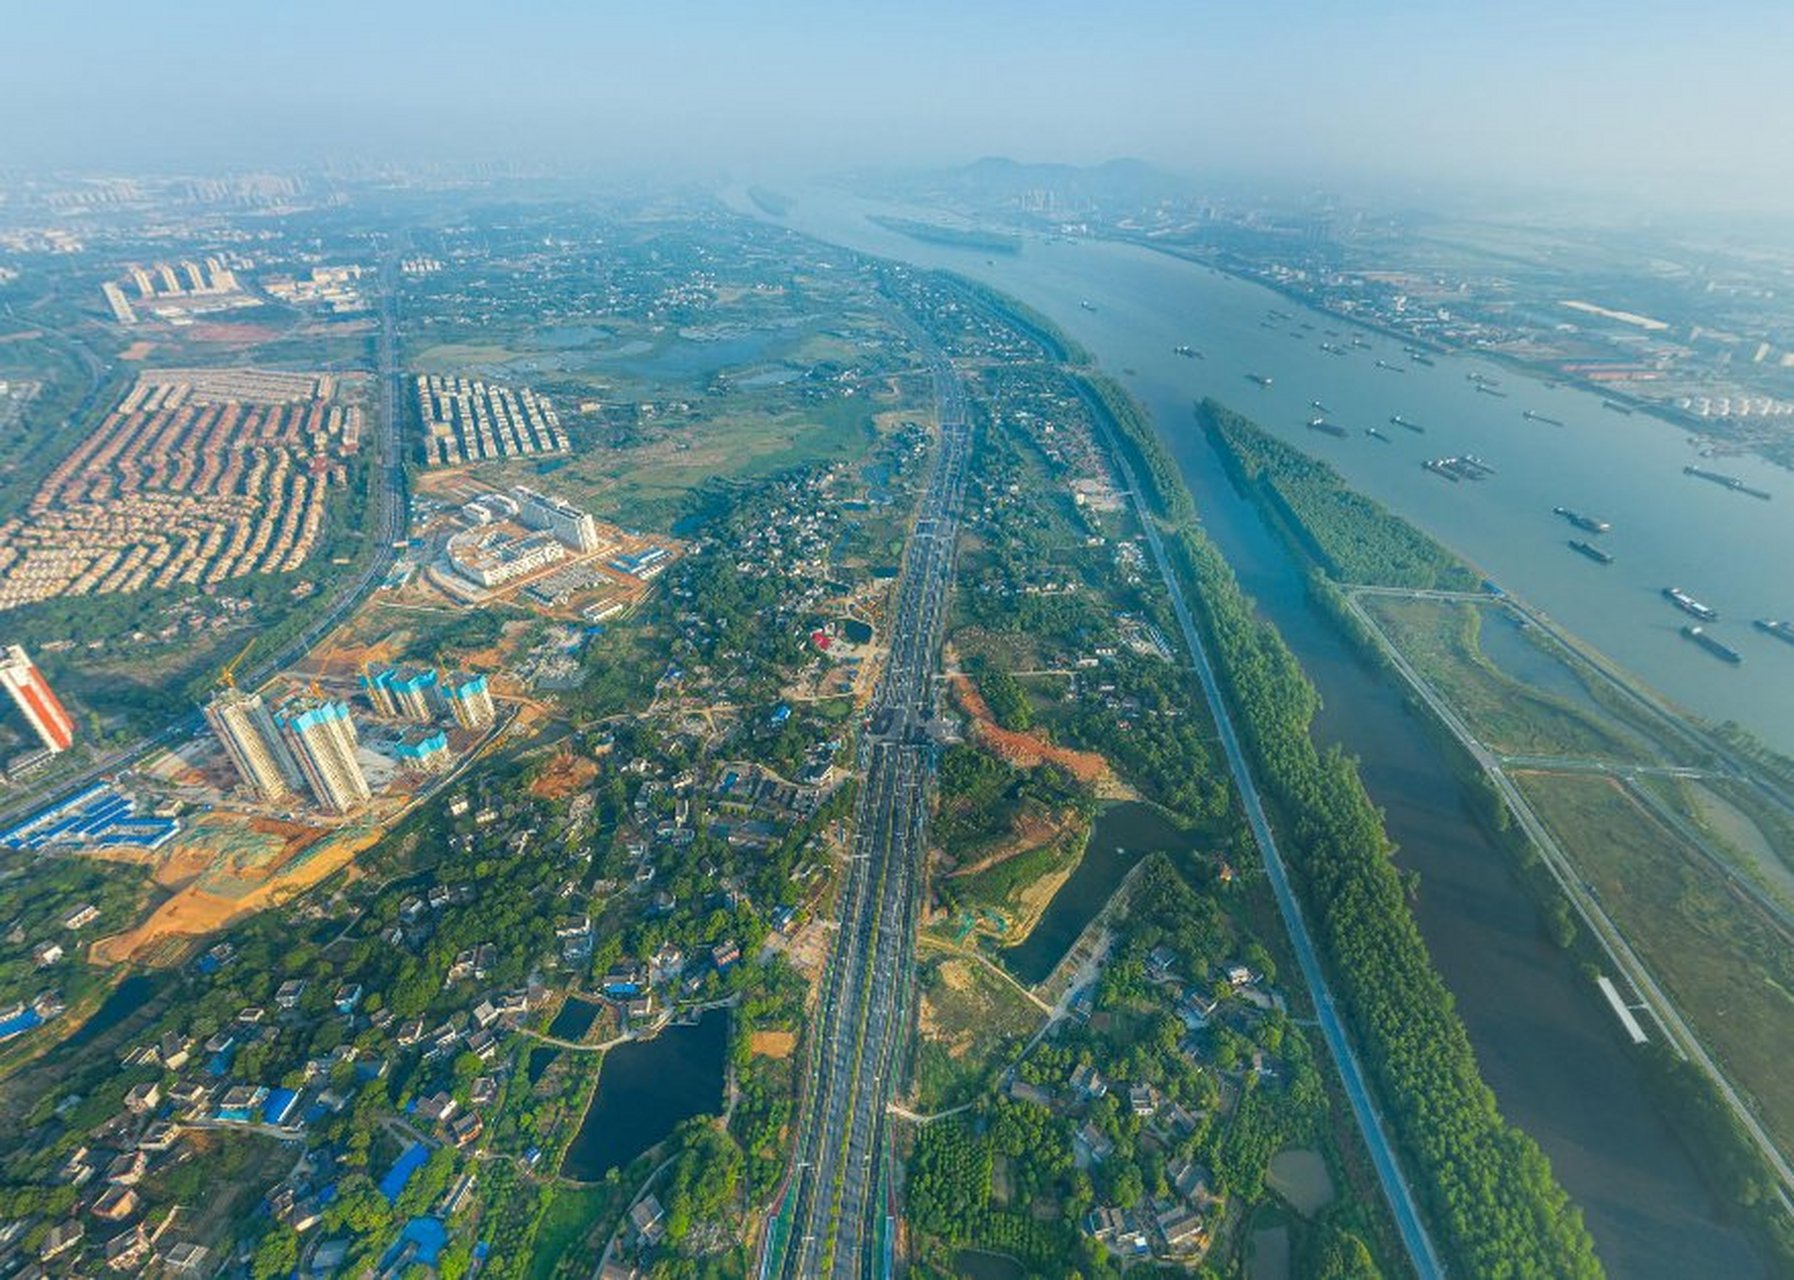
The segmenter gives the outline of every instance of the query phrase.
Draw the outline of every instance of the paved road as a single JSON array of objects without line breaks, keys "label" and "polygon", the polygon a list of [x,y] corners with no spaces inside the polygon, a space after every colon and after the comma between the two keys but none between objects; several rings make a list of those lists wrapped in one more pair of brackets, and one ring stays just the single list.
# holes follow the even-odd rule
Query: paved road
[{"label": "paved road", "polygon": [[1172,603],[1178,623],[1215,722],[1221,743],[1323,1032],[1412,1265],[1420,1280],[1433,1280],[1445,1271],[1425,1224],[1414,1191],[1403,1172],[1338,1013],[1222,694],[1181,588],[1126,452],[1122,449],[1106,410],[1087,390],[1083,394],[1111,456],[1120,471]]},{"label": "paved road", "polygon": [[[397,557],[394,545],[403,535],[406,521],[405,480],[401,435],[401,379],[397,356],[397,302],[399,246],[392,247],[381,265],[381,325],[378,346],[379,403],[375,411],[374,464],[380,471],[370,489],[368,535],[377,541],[364,571],[334,587],[327,607],[286,646],[237,676],[239,684],[251,689],[302,657],[346,618],[385,576]],[[153,734],[99,758],[83,770],[60,781],[56,795],[34,796],[0,808],[0,821],[41,808],[105,776],[116,774],[156,751],[195,735],[203,725],[203,716],[195,709]]]},{"label": "paved road", "polygon": [[852,1276],[886,1273],[889,1218],[879,1199],[886,1149],[886,1113],[908,1028],[916,910],[926,815],[926,790],[934,752],[923,730],[935,707],[935,670],[953,567],[959,513],[965,486],[969,432],[959,377],[920,333],[912,335],[929,358],[941,424],[941,444],[906,553],[892,616],[890,657],[870,707],[860,760],[864,772],[855,815],[855,842],[838,897],[838,932],[824,981],[822,1004],[810,1053],[791,1184],[780,1204],[791,1211],[791,1234],[762,1255],[761,1274],[789,1277]]}]

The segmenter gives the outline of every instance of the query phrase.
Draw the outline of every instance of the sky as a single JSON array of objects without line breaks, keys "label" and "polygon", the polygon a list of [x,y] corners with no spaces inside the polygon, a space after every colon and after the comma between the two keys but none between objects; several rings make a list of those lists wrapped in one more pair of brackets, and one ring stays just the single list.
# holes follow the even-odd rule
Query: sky
[{"label": "sky", "polygon": [[1217,171],[1328,183],[1480,181],[1596,190],[1722,208],[1794,210],[1794,97],[1784,85],[1794,54],[1794,5],[1783,0],[1508,0],[1109,0],[911,0],[898,4],[810,0],[556,0],[552,2],[156,0],[0,4],[0,168],[217,170],[355,159],[383,162],[515,159],[604,171],[750,175],[874,166],[942,166],[990,155],[1082,163],[1128,154],[1184,172]]}]

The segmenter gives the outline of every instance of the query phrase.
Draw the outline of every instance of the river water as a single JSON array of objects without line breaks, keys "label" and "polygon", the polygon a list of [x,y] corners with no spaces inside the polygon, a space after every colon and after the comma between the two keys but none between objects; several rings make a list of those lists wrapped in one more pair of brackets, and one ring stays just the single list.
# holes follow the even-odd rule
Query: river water
[{"label": "river water", "polygon": [[[1351,482],[1404,513],[1560,621],[1706,716],[1736,719],[1785,747],[1793,682],[1767,678],[1778,658],[1794,672],[1787,646],[1728,625],[1726,636],[1747,654],[1743,671],[1728,670],[1678,639],[1678,615],[1656,597],[1660,585],[1679,584],[1735,617],[1794,612],[1773,556],[1747,554],[1746,545],[1794,546],[1794,477],[1733,459],[1716,467],[1766,489],[1785,488],[1785,501],[1759,502],[1680,475],[1692,455],[1667,425],[1602,409],[1597,398],[1541,387],[1492,366],[1445,357],[1399,374],[1376,368],[1375,359],[1407,365],[1399,344],[1363,333],[1373,352],[1352,350],[1349,327],[1248,284],[1130,245],[1033,243],[1012,258],[919,243],[864,220],[878,205],[806,188],[783,221],[795,229],[864,251],[976,276],[1039,309],[1082,343],[1145,404],[1185,472],[1208,530],[1263,611],[1279,628],[1326,700],[1316,736],[1354,752],[1406,865],[1422,875],[1417,917],[1435,963],[1456,998],[1486,1078],[1507,1117],[1535,1136],[1584,1214],[1609,1274],[1628,1277],[1759,1276],[1765,1271],[1741,1234],[1729,1226],[1667,1124],[1654,1108],[1610,1010],[1565,954],[1547,943],[1537,907],[1468,810],[1462,790],[1398,688],[1360,660],[1309,600],[1298,568],[1252,507],[1237,495],[1190,414],[1195,398],[1214,393],[1303,448],[1330,457]],[[1615,565],[1602,568],[1563,548],[1568,528],[1549,509],[1562,502],[1614,522]],[[1501,473],[1483,484],[1450,484],[1422,470],[1424,456],[1476,451]],[[1341,441],[1305,429],[1311,397],[1352,428],[1380,424],[1391,444],[1361,435]],[[1476,393],[1464,370],[1500,379],[1508,400]],[[1419,436],[1384,423],[1395,412],[1429,428]],[[1559,429],[1520,418],[1525,406],[1570,424]],[[1273,307],[1292,318],[1269,329],[1259,323]],[[1737,555],[1715,555],[1711,544],[1720,530]],[[1175,344],[1192,343],[1206,359],[1175,356]],[[1318,350],[1320,340],[1354,351],[1342,358]],[[1270,391],[1247,382],[1247,372],[1272,376]]]}]

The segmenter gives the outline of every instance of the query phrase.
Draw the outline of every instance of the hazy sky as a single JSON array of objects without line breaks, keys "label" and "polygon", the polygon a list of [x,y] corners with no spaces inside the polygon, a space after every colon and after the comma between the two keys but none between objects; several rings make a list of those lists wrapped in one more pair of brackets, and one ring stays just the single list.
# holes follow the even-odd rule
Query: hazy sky
[{"label": "hazy sky", "polygon": [[1724,204],[1794,206],[1794,4],[1786,0],[1509,0],[1361,0],[1325,4],[1310,0],[920,0],[874,5],[814,0],[471,3],[466,0],[182,0],[178,3],[13,2],[0,29],[0,166],[227,167],[333,158],[557,158],[577,166],[726,170],[963,162],[988,153],[1079,162],[1135,154],[1180,169],[1225,168],[1338,182],[1359,174],[1607,184]]}]

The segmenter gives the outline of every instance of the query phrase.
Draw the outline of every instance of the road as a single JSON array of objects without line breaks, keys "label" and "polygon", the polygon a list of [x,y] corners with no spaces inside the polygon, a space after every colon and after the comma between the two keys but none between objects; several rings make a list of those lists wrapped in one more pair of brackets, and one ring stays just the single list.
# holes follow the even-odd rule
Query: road
[{"label": "road", "polygon": [[1127,490],[1161,576],[1213,718],[1219,738],[1321,1028],[1414,1271],[1421,1280],[1435,1280],[1445,1271],[1420,1211],[1415,1193],[1403,1172],[1330,991],[1219,685],[1152,513],[1147,505],[1127,452],[1121,446],[1106,410],[1081,382],[1079,388]]},{"label": "road", "polygon": [[761,1276],[803,1277],[884,1274],[889,1262],[877,1228],[890,1226],[878,1196],[886,1147],[886,1114],[908,1029],[915,923],[933,748],[924,730],[935,709],[937,665],[966,476],[969,435],[963,390],[956,372],[920,333],[912,335],[929,360],[940,421],[940,446],[909,542],[892,614],[889,658],[869,710],[859,758],[863,773],[854,822],[855,841],[838,894],[838,926],[809,1055],[792,1176],[772,1221],[790,1214],[791,1232],[782,1240],[769,1228]]},{"label": "road", "polygon": [[[380,267],[381,307],[378,353],[379,404],[373,416],[376,423],[372,464],[379,472],[370,485],[368,535],[377,540],[362,572],[332,587],[326,607],[289,643],[238,676],[238,684],[251,689],[305,655],[325,636],[335,629],[385,576],[396,559],[395,543],[403,537],[406,522],[405,471],[403,463],[400,372],[397,353],[397,264],[403,247],[391,246]],[[195,709],[153,734],[99,758],[80,771],[59,781],[56,795],[35,795],[0,807],[0,822],[45,807],[105,776],[114,775],[159,750],[195,735],[203,725],[203,716]]]}]

